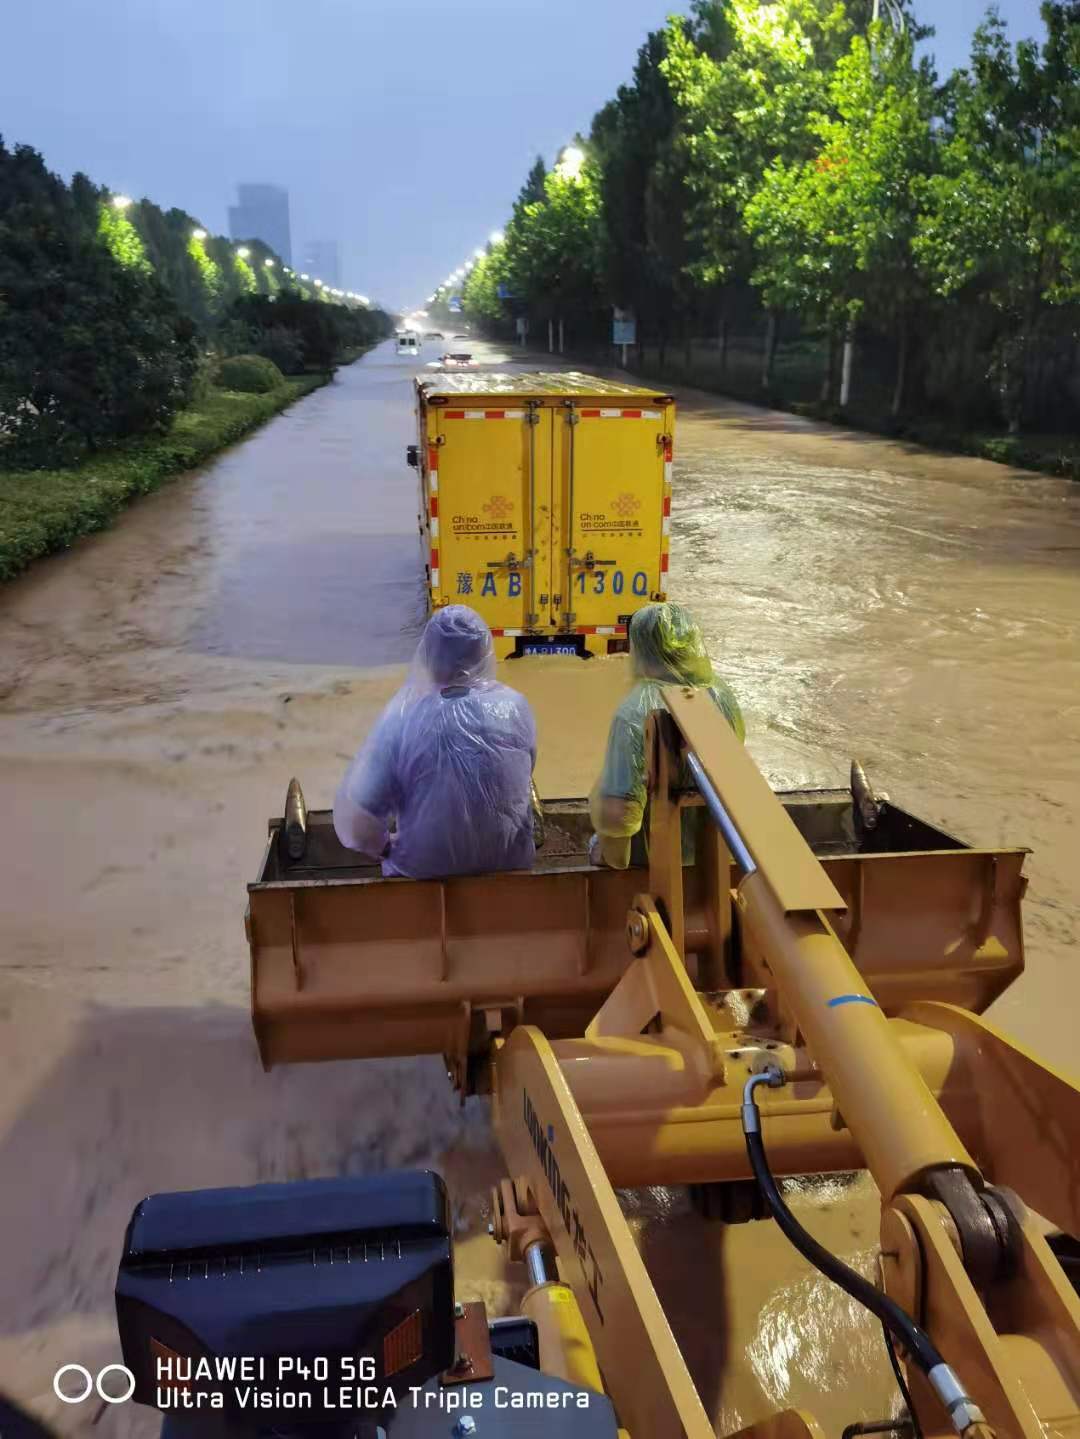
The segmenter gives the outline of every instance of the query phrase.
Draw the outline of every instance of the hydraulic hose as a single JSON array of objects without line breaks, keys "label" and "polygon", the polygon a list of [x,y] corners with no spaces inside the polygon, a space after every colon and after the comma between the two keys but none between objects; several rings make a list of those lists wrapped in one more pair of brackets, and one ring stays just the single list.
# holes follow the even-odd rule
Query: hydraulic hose
[{"label": "hydraulic hose", "polygon": [[981,1412],[963,1388],[956,1375],[925,1331],[892,1299],[825,1248],[804,1229],[787,1206],[769,1168],[761,1132],[761,1118],[754,1090],[762,1084],[775,1088],[786,1082],[781,1069],[771,1066],[762,1073],[751,1075],[744,1087],[741,1116],[748,1157],[759,1189],[780,1229],[805,1259],[876,1316],[904,1347],[925,1374],[942,1401],[958,1434],[962,1434],[973,1424],[986,1423]]}]

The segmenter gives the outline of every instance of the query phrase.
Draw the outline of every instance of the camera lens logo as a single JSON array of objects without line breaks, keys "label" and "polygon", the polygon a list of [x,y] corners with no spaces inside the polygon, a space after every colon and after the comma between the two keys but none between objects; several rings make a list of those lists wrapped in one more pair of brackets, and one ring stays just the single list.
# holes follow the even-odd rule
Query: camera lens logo
[{"label": "camera lens logo", "polygon": [[[79,1364],[69,1363],[57,1370],[53,1379],[53,1390],[59,1400],[66,1404],[78,1404],[84,1402],[96,1391],[101,1400],[110,1404],[124,1403],[131,1398],[136,1385],[135,1377],[131,1370],[120,1364],[110,1364],[101,1369],[95,1379],[87,1368]],[[106,1388],[104,1381],[112,1372],[124,1377]],[[60,1383],[68,1375],[76,1376],[62,1388]],[[110,1392],[124,1388],[124,1392]]]}]

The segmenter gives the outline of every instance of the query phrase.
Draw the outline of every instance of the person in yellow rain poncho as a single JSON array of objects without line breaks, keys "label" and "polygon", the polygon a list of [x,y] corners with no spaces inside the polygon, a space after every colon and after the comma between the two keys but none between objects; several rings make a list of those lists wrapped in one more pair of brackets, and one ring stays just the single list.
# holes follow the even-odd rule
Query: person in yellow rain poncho
[{"label": "person in yellow rain poncho", "polygon": [[[622,869],[646,859],[643,828],[646,806],[645,729],[649,713],[664,707],[665,686],[693,686],[707,689],[741,741],[746,737],[741,709],[730,687],[715,674],[699,628],[686,609],[671,602],[646,606],[634,614],[628,632],[634,685],[616,711],[610,727],[603,770],[590,796],[591,817],[595,833],[588,853],[593,863]],[[691,862],[694,854],[694,823],[702,817],[699,811],[683,812],[683,862]]]}]

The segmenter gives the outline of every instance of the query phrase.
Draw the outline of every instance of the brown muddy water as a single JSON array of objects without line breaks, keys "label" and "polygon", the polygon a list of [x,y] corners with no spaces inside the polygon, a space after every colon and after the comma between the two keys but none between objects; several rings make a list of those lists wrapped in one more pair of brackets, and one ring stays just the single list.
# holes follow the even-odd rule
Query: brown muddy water
[{"label": "brown muddy water", "polygon": [[[148,1191],[433,1163],[448,1174],[457,1213],[459,1291],[510,1309],[522,1284],[484,1235],[486,1189],[501,1173],[480,1100],[459,1109],[436,1062],[331,1065],[261,1074],[246,1013],[245,889],[291,774],[300,776],[311,805],[328,804],[338,774],[399,676],[423,617],[413,474],[403,464],[411,427],[410,366],[382,347],[213,465],[139,503],[119,524],[0,591],[0,755],[5,781],[0,998],[0,1274],[0,1386],[72,1435],[90,1431],[90,1406],[60,1406],[50,1386],[59,1365],[117,1360],[110,1285],[130,1207]],[[900,802],[972,841],[1030,845],[1026,975],[994,1008],[996,1020],[1057,1064],[1073,1064],[1080,983],[1073,962],[1080,925],[1076,822],[1080,785],[1080,487],[983,463],[951,458],[690,393],[680,397],[670,593],[692,605],[747,712],[751,749],[778,787],[844,783],[851,754]],[[829,1433],[891,1411],[895,1401],[877,1328],[799,1263],[769,1225],[704,1225],[675,1190],[626,1196],[628,1215],[719,1435],[789,1404],[814,1410]],[[511,674],[538,709],[541,791],[586,791],[626,669],[618,662],[554,661]],[[863,1181],[809,1185],[794,1201],[818,1237],[873,1273],[876,1195]],[[153,1433],[153,1416],[119,1405],[100,1418],[100,1434]]]}]

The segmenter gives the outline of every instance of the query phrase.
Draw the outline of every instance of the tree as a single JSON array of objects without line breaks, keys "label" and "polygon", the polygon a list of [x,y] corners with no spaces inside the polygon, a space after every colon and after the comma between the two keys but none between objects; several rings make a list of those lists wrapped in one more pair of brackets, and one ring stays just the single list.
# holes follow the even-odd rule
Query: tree
[{"label": "tree", "polygon": [[[767,305],[797,310],[823,323],[831,339],[839,332],[846,334],[841,404],[848,404],[852,372],[855,325],[867,309],[899,333],[899,356],[892,408],[898,414],[904,398],[910,311],[924,292],[911,246],[918,222],[921,189],[932,165],[931,113],[933,105],[932,77],[926,68],[914,68],[911,36],[877,25],[869,39],[857,34],[833,70],[828,84],[827,111],[811,117],[809,124],[820,145],[815,156],[796,165],[775,159],[745,209],[745,222],[758,256],[752,281],[761,288]],[[831,343],[822,396],[828,399],[832,382]]]},{"label": "tree", "polygon": [[976,32],[970,69],[955,76],[950,86],[947,127],[940,151],[940,172],[928,179],[914,250],[938,294],[947,300],[973,295],[994,313],[997,329],[989,371],[1010,433],[1019,432],[1027,402],[1026,381],[1032,346],[1049,307],[1068,305],[1080,298],[1080,140],[1080,2],[1054,0],[1041,6],[1048,36],[1042,47],[1024,40],[1011,52],[1001,17],[992,13]]},{"label": "tree", "polygon": [[642,329],[658,334],[662,351],[670,318],[694,288],[687,283],[688,251],[684,216],[687,198],[683,166],[673,147],[679,113],[662,65],[667,55],[667,32],[651,33],[638,53],[631,84],[619,88],[616,97],[595,116],[591,133],[601,211],[600,270],[606,299],[635,311]]},{"label": "tree", "polygon": [[557,168],[545,177],[543,199],[519,207],[507,228],[504,244],[506,273],[514,293],[520,296],[537,315],[549,321],[569,315],[588,316],[598,309],[600,273],[600,204],[595,168],[587,160],[579,169]]},{"label": "tree", "polygon": [[543,202],[545,198],[545,183],[547,175],[546,165],[542,157],[538,155],[533,164],[515,202],[514,211],[522,210],[529,205]]},{"label": "tree", "polygon": [[93,211],[83,182],[75,194],[47,170],[39,154],[26,145],[9,152],[0,141],[0,444],[6,462],[43,464],[137,434],[166,430],[174,414],[189,399],[199,360],[192,327],[155,276],[140,263],[121,263],[110,250],[110,235],[89,224]]},{"label": "tree", "polygon": [[488,253],[478,260],[466,277],[462,289],[462,300],[464,312],[473,320],[483,326],[494,327],[504,320],[506,311],[498,289],[506,283],[506,262],[502,244],[489,248]]},{"label": "tree", "polygon": [[273,358],[284,357],[290,372],[299,368],[324,371],[332,370],[345,353],[376,341],[391,332],[389,317],[380,310],[325,303],[307,297],[293,286],[283,285],[274,295],[248,294],[235,299],[225,317],[223,328],[228,337],[228,348],[237,353],[249,350]]},{"label": "tree", "polygon": [[[689,23],[673,18],[667,30],[667,55],[661,66],[681,115],[675,149],[682,157],[691,200],[686,217],[693,253],[686,265],[691,278],[704,288],[719,289],[750,267],[744,213],[771,163],[786,168],[797,166],[815,149],[811,118],[825,108],[828,68],[850,39],[853,25],[840,0],[780,0],[766,7],[754,0],[698,0]],[[763,381],[768,384],[776,338],[776,313],[783,287],[765,285],[762,290],[772,297]],[[799,196],[786,193],[785,203],[790,210]]]}]

